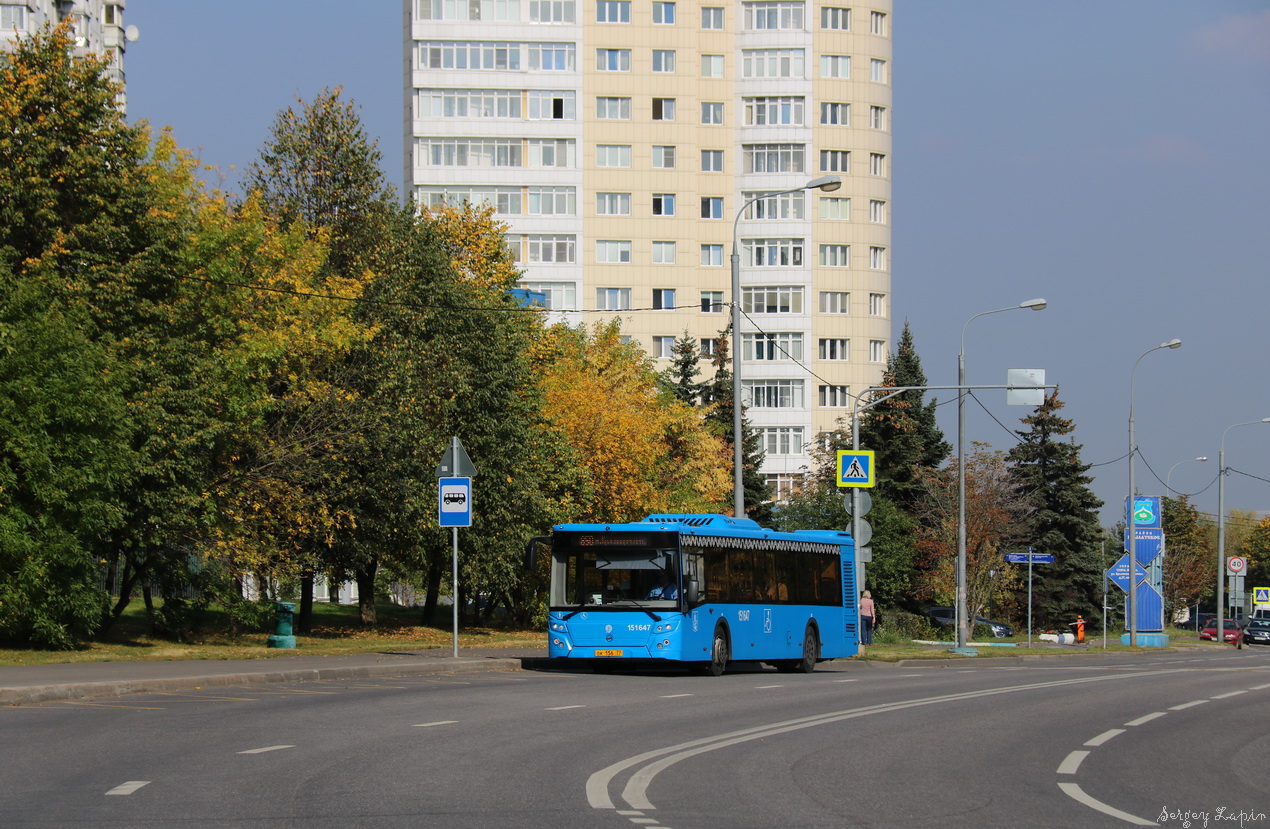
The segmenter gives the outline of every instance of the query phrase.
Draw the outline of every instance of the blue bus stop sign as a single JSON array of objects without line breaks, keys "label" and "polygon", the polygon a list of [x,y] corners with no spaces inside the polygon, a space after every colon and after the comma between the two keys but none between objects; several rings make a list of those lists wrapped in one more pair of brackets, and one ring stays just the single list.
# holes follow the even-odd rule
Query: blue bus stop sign
[{"label": "blue bus stop sign", "polygon": [[440,527],[470,527],[472,523],[472,508],[471,477],[443,477],[438,479],[439,523]]}]

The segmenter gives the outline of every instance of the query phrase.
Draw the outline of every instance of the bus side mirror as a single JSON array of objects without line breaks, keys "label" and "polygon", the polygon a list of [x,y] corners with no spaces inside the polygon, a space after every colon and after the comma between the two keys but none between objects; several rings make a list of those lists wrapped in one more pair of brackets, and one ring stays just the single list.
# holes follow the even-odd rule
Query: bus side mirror
[{"label": "bus side mirror", "polygon": [[531,572],[536,570],[537,554],[537,546],[539,543],[550,544],[551,536],[531,537],[526,546],[524,560],[525,568]]},{"label": "bus side mirror", "polygon": [[689,579],[686,584],[686,599],[689,604],[696,604],[699,599],[699,584],[697,580],[693,579]]}]

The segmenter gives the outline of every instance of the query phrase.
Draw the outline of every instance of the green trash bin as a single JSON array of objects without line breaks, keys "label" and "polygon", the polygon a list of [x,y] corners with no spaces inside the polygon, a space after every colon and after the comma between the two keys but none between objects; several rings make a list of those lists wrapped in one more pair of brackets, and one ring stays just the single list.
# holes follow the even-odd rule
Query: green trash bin
[{"label": "green trash bin", "polygon": [[275,634],[268,637],[267,645],[269,648],[290,649],[296,649],[296,640],[293,634],[293,621],[296,604],[287,602],[276,602],[277,613]]}]

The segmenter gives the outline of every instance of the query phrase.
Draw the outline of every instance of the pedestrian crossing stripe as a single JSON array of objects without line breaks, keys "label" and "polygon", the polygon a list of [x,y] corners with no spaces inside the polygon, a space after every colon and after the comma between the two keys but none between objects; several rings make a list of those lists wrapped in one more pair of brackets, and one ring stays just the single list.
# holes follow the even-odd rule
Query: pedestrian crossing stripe
[{"label": "pedestrian crossing stripe", "polygon": [[1270,605],[1270,587],[1253,587],[1253,603],[1256,605]]},{"label": "pedestrian crossing stripe", "polygon": [[837,487],[873,487],[875,478],[874,473],[874,452],[870,450],[840,450],[837,454]]}]

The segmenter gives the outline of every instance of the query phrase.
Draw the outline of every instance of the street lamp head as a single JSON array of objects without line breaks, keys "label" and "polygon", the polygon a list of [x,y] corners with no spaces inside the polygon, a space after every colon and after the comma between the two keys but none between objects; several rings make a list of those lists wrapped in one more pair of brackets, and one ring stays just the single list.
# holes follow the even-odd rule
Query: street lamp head
[{"label": "street lamp head", "polygon": [[1038,311],[1043,310],[1047,307],[1047,301],[1042,298],[1036,298],[1020,303],[1018,308],[1025,308]]},{"label": "street lamp head", "polygon": [[842,182],[839,176],[835,175],[827,175],[809,181],[804,187],[805,190],[818,189],[825,192],[832,192],[840,189]]},{"label": "street lamp head", "polygon": [[1175,338],[1161,344],[1158,348],[1165,348],[1174,349],[1179,348],[1182,344],[1181,340]]},{"label": "street lamp head", "polygon": [[1196,458],[1195,457],[1194,461],[1201,462],[1206,462],[1210,459],[1206,456],[1201,456]]}]

